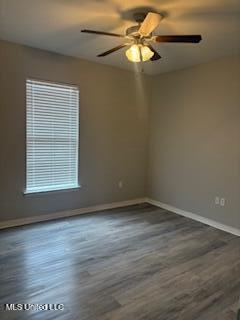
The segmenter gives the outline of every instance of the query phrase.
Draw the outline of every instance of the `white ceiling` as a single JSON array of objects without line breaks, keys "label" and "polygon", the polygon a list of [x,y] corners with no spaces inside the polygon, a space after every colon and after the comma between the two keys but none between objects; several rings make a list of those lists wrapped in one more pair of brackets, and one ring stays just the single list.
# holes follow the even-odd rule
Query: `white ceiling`
[{"label": "white ceiling", "polygon": [[155,74],[183,68],[212,60],[223,56],[236,54],[240,53],[240,0],[150,0],[146,1],[140,0],[100,0],[96,1],[90,0],[0,0],[0,39],[6,40],[85,59],[128,69],[134,69],[134,64],[127,60],[123,49],[106,57],[97,58],[96,55],[113,47],[123,42],[121,38],[84,34],[79,31],[83,28],[112,32],[124,33],[126,28],[134,24],[131,20],[132,12],[140,10],[136,8],[148,7],[155,11],[164,12],[166,16],[154,34],[201,34],[204,40],[199,44],[158,44],[154,46],[163,58],[154,62],[147,62],[143,63],[144,73]]}]

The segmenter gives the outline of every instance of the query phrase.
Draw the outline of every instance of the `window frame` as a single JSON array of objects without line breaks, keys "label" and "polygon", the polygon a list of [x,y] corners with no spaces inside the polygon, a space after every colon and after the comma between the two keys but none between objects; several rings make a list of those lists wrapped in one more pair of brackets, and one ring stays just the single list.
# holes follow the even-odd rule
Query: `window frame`
[{"label": "window frame", "polygon": [[[79,190],[82,186],[80,182],[80,101],[79,96],[80,98],[80,92],[79,87],[77,84],[66,82],[53,81],[40,78],[27,77],[26,79],[25,77],[25,88],[25,117],[24,121],[25,125],[25,147],[24,162],[25,170],[24,178],[25,180],[23,194],[24,196],[29,197],[47,194],[51,193],[52,194],[56,193],[69,192],[73,192]],[[78,122],[77,135],[78,139],[77,146],[77,183],[76,187],[67,188],[52,190],[33,191],[33,192],[27,190],[27,81],[31,81],[42,82],[48,83],[54,85],[54,84],[58,85],[69,86],[77,88],[78,92]]]}]

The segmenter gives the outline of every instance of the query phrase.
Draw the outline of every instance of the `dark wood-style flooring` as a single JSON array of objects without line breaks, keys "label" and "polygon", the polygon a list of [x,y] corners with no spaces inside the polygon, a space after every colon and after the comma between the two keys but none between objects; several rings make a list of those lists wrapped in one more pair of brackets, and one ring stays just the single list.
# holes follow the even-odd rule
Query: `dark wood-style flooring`
[{"label": "dark wood-style flooring", "polygon": [[240,238],[147,204],[139,205],[71,218],[4,230],[0,232],[0,297],[1,309],[3,303],[64,303],[64,311],[23,312],[0,311],[0,319],[16,319],[103,320],[236,320],[240,294]]}]

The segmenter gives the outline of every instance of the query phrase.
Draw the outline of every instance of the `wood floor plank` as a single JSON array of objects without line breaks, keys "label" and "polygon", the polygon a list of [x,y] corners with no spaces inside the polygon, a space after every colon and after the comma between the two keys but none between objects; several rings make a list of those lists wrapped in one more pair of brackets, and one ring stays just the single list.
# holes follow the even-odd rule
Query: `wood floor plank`
[{"label": "wood floor plank", "polygon": [[[126,207],[86,215],[3,230],[0,231],[0,319],[50,320],[54,319],[71,320],[193,320],[235,320],[240,303],[240,238],[147,204]],[[64,311],[20,311],[16,312],[3,310],[3,303],[33,303],[37,304],[52,303],[64,304]]]}]

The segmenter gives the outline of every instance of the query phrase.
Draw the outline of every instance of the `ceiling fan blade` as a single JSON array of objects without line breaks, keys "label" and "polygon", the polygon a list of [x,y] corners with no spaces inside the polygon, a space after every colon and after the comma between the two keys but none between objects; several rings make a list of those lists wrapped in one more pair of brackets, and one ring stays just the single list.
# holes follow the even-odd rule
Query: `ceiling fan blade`
[{"label": "ceiling fan blade", "polygon": [[148,44],[148,46],[153,53],[154,51],[154,54],[150,60],[153,61],[155,61],[161,59],[161,57],[158,53],[152,46]]},{"label": "ceiling fan blade", "polygon": [[160,43],[165,42],[185,43],[199,43],[202,39],[201,35],[159,35],[155,37],[155,41]]},{"label": "ceiling fan blade", "polygon": [[98,55],[96,56],[99,57],[103,57],[114,52],[127,46],[129,44],[122,44],[109,50]]},{"label": "ceiling fan blade", "polygon": [[86,33],[101,35],[109,36],[120,37],[125,37],[124,35],[113,33],[99,31],[84,29],[82,30],[81,31],[81,32]]},{"label": "ceiling fan blade", "polygon": [[145,37],[152,33],[152,32],[159,24],[163,17],[160,14],[149,12],[144,20],[141,25],[138,31],[141,36],[145,36]]}]

